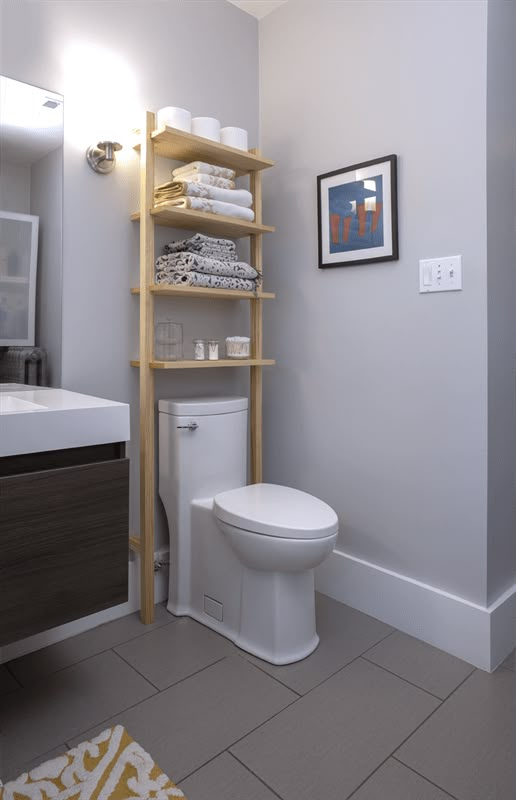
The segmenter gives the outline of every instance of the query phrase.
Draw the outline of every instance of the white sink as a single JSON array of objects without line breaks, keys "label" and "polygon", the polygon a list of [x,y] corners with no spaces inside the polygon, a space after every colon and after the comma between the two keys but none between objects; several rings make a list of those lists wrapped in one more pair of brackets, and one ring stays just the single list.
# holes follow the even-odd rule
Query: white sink
[{"label": "white sink", "polygon": [[116,442],[127,442],[130,438],[129,408],[126,404],[64,390],[12,384],[0,384],[0,457],[27,453],[48,451]]},{"label": "white sink", "polygon": [[45,406],[41,405],[10,395],[0,394],[0,414],[10,414],[14,413],[36,411],[45,409]]}]

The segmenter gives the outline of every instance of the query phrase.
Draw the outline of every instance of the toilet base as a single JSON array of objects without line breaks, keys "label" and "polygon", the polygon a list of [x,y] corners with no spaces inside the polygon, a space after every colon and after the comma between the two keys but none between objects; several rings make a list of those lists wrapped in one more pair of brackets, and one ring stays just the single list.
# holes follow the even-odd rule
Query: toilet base
[{"label": "toilet base", "polygon": [[238,647],[272,664],[279,665],[293,663],[306,657],[315,650],[319,643],[319,638],[316,631],[314,575],[313,569],[296,573],[288,572],[272,572],[252,569],[244,565],[242,579],[240,630],[234,641]]}]

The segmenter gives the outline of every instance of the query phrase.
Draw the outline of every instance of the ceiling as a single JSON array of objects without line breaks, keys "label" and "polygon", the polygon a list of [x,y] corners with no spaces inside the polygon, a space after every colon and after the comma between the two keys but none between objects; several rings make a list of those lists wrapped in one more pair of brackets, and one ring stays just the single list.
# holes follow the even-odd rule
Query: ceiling
[{"label": "ceiling", "polygon": [[288,0],[228,0],[235,6],[259,19],[264,17],[286,2]]},{"label": "ceiling", "polygon": [[63,140],[63,97],[52,92],[0,76],[0,156],[3,161],[21,164],[31,164],[61,145]]}]

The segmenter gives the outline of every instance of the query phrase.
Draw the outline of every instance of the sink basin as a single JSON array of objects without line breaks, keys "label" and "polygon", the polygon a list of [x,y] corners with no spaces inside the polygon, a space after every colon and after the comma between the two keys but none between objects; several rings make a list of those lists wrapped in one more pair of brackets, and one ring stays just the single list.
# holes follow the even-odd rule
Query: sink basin
[{"label": "sink basin", "polygon": [[45,406],[21,399],[20,398],[8,395],[0,394],[0,414],[4,414],[45,410]]},{"label": "sink basin", "polygon": [[61,389],[0,383],[0,458],[22,454],[89,446],[112,442],[127,442],[130,438],[129,405]]}]

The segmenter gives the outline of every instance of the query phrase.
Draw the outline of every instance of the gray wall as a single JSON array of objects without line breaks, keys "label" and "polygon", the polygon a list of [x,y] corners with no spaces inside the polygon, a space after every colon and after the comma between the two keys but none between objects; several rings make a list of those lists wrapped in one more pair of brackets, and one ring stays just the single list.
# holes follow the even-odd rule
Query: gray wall
[{"label": "gray wall", "polygon": [[7,162],[1,158],[1,151],[0,154],[0,210],[16,213],[29,214],[30,210],[31,189],[30,180],[30,166],[23,164],[15,164]]},{"label": "gray wall", "polygon": [[493,600],[516,580],[516,526],[515,503],[516,449],[516,398],[515,389],[516,367],[516,94],[514,86],[516,77],[516,3],[505,0],[490,0],[488,17],[487,148],[488,179],[487,184],[488,310],[488,388],[489,392],[488,505],[488,599]]},{"label": "gray wall", "polygon": [[[6,76],[45,87],[65,95],[64,141],[63,316],[62,384],[65,388],[132,403],[132,528],[137,532],[138,374],[128,363],[137,350],[138,299],[128,293],[138,276],[138,228],[128,217],[138,206],[138,161],[130,145],[132,128],[140,124],[143,112],[174,104],[190,109],[194,115],[215,115],[224,124],[248,128],[251,147],[258,141],[258,48],[257,21],[223,0],[101,0],[77,0],[67,3],[56,0],[2,0],[3,10],[0,72]],[[237,305],[220,302],[218,310],[197,300],[177,303],[158,308],[158,313],[185,322],[188,338],[210,332],[221,336],[240,332],[247,326]],[[217,373],[158,375],[156,396],[239,392],[247,388],[237,369]],[[87,165],[83,154],[88,146],[113,134],[125,144],[114,173],[107,177],[95,174]],[[162,511],[158,503],[158,544],[168,539]],[[158,236],[160,245],[167,239],[165,229]],[[222,309],[226,321],[219,319]]]},{"label": "gray wall", "polygon": [[47,385],[61,386],[62,316],[62,236],[63,204],[63,148],[59,147],[31,165],[31,213],[39,217],[36,323],[36,345],[47,350],[48,364]]},{"label": "gray wall", "polygon": [[[266,345],[279,364],[265,376],[265,478],[309,491],[328,501],[338,512],[341,525],[339,547],[346,552],[482,604],[486,600],[487,432],[486,184],[486,36],[487,6],[485,2],[372,2],[287,3],[260,22],[262,150],[279,164],[265,179],[264,208],[278,231],[265,241],[267,287],[278,291],[278,301],[267,306]],[[400,261],[323,271],[317,269],[316,175],[390,153],[399,154]],[[440,295],[418,294],[418,259],[461,253],[464,258],[464,292]]]}]

